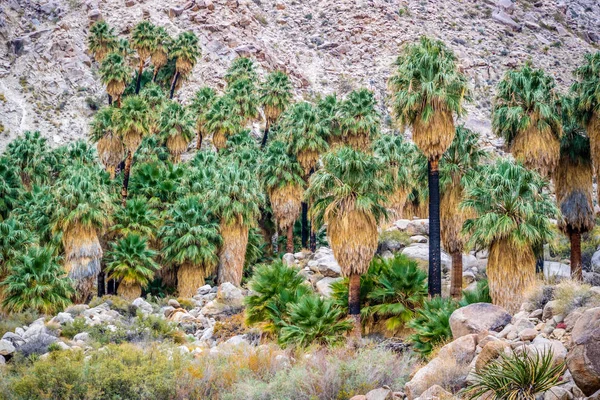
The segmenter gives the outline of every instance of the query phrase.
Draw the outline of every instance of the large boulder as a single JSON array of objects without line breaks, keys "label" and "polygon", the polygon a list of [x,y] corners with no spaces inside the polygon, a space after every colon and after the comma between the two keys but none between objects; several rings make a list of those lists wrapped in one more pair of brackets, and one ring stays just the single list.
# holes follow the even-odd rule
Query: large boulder
[{"label": "large boulder", "polygon": [[506,312],[503,308],[489,303],[476,303],[458,309],[453,312],[450,318],[450,325],[454,339],[471,334],[477,334],[487,331],[501,332],[504,327],[510,323],[512,318],[510,314]]},{"label": "large boulder", "polygon": [[434,385],[427,390],[423,393],[421,395],[417,400],[450,400],[457,399],[452,394],[444,389],[438,385]]},{"label": "large boulder", "polygon": [[544,277],[547,279],[556,278],[560,279],[565,278],[571,278],[571,270],[570,266],[559,262],[548,261],[544,261],[543,269]]},{"label": "large boulder", "polygon": [[475,368],[476,372],[479,372],[491,362],[499,357],[503,354],[509,354],[511,349],[510,345],[506,342],[499,340],[489,340],[483,347],[477,358],[475,364]]},{"label": "large boulder", "polygon": [[577,386],[588,396],[590,396],[600,389],[600,307],[589,309],[577,320],[572,332],[572,340],[573,348],[568,352],[567,359],[567,365]]},{"label": "large boulder", "polygon": [[477,345],[477,334],[463,336],[444,346],[439,352],[437,356],[426,365],[416,372],[412,379],[405,385],[405,392],[409,400],[413,400],[419,397],[428,389],[434,385],[439,385],[445,387],[451,387],[457,390],[465,386],[467,376],[471,368],[471,363],[476,355]]},{"label": "large boulder", "polygon": [[331,286],[334,283],[344,279],[340,277],[338,278],[325,277],[317,282],[315,286],[318,293],[327,298],[331,297],[333,293],[333,290]]},{"label": "large boulder", "polygon": [[[409,246],[403,249],[401,253],[409,258],[425,263],[428,263],[429,259],[429,245],[420,243],[414,243]],[[443,251],[441,253],[441,263],[443,270],[447,271],[451,269],[452,261],[451,257]]]},{"label": "large boulder", "polygon": [[319,273],[325,277],[329,277],[334,278],[341,276],[341,268],[334,257],[333,252],[330,248],[326,247],[320,247],[315,253],[312,258],[306,265],[314,272]]},{"label": "large boulder", "polygon": [[15,352],[16,349],[10,341],[2,339],[1,341],[0,339],[0,354],[1,356],[5,356],[10,355]]},{"label": "large boulder", "polygon": [[226,281],[225,283],[221,284],[217,292],[216,298],[208,303],[202,308],[201,313],[207,317],[224,316],[232,315],[241,312],[244,306],[244,296],[241,289]]}]

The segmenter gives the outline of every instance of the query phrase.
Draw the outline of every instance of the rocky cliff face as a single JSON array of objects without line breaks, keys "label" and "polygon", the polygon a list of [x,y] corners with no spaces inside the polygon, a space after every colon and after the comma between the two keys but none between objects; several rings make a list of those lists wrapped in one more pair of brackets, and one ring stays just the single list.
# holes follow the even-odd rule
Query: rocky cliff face
[{"label": "rocky cliff face", "polygon": [[223,86],[222,75],[232,59],[240,55],[255,57],[263,71],[282,69],[292,75],[298,98],[312,98],[319,93],[337,92],[342,95],[356,87],[365,86],[375,91],[385,116],[386,82],[402,44],[425,34],[443,39],[452,47],[471,80],[474,98],[465,122],[482,133],[482,141],[497,148],[503,144],[490,133],[489,113],[494,86],[505,70],[529,59],[555,76],[560,86],[566,89],[572,81],[572,71],[581,61],[585,52],[595,51],[600,43],[600,4],[595,0],[551,1],[520,0],[515,3],[509,0],[192,0],[3,0],[0,6],[0,37],[5,44],[0,50],[0,151],[23,130],[40,130],[55,146],[86,136],[90,114],[107,99],[96,73],[97,67],[86,53],[86,38],[90,24],[103,17],[125,38],[140,19],[145,18],[165,27],[173,36],[183,30],[192,30],[201,38],[203,57],[179,96],[185,100],[199,85]]}]

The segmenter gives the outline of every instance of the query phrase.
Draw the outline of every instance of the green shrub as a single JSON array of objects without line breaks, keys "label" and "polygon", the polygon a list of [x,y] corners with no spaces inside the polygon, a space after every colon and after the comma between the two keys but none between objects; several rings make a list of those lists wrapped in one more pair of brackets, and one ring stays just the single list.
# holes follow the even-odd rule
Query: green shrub
[{"label": "green shrub", "polygon": [[463,297],[459,303],[461,307],[466,306],[470,304],[481,303],[492,303],[492,301],[490,293],[487,279],[484,279],[477,282],[476,288],[473,290],[467,290],[463,291]]},{"label": "green shrub", "polygon": [[458,308],[458,304],[454,300],[435,297],[424,303],[422,309],[417,310],[415,318],[409,323],[409,327],[415,330],[414,334],[410,336],[410,340],[413,344],[415,350],[423,356],[429,355],[436,345],[452,337],[449,321],[450,315]]},{"label": "green shrub", "polygon": [[89,302],[89,307],[92,308],[96,307],[104,303],[108,303],[109,307],[113,310],[115,310],[124,316],[136,316],[137,308],[131,305],[131,302],[119,296],[113,295],[106,295],[101,297],[95,297]]},{"label": "green shrub", "polygon": [[557,385],[565,369],[564,363],[554,363],[552,351],[540,353],[536,352],[532,355],[525,351],[518,353],[514,353],[510,355],[503,355],[498,359],[493,361],[478,373],[474,373],[474,383],[466,390],[470,399],[478,399],[488,392],[492,392],[494,397],[485,397],[492,399],[512,399],[535,400],[537,394],[540,394]]},{"label": "green shrub", "polygon": [[554,287],[553,298],[556,302],[555,311],[558,314],[566,315],[578,307],[593,307],[600,306],[600,296],[590,291],[590,286],[586,284],[582,284],[576,281],[568,280],[564,280]]},{"label": "green shrub", "polygon": [[17,327],[22,327],[26,325],[29,325],[41,316],[35,311],[31,310],[29,310],[19,313],[4,315],[0,315],[0,338],[7,332],[14,332]]},{"label": "green shrub", "polygon": [[[386,329],[392,333],[401,328],[414,316],[415,310],[421,306],[427,295],[427,288],[426,284],[427,274],[418,267],[418,263],[402,255],[398,255],[390,259],[374,258],[367,273],[361,276],[361,302],[362,306],[361,313],[363,325],[371,326],[384,321]],[[348,305],[348,279],[333,284],[333,298],[342,308],[346,309]]]},{"label": "green shrub", "polygon": [[66,338],[71,339],[79,333],[84,332],[88,329],[85,319],[82,317],[76,317],[73,321],[66,324],[62,327],[61,332],[61,336]]},{"label": "green shrub", "polygon": [[345,311],[336,306],[332,300],[328,299],[323,299],[314,294],[310,294],[300,298],[297,303],[293,303],[288,306],[290,311],[289,322],[285,322],[279,336],[279,343],[284,346],[295,345],[304,347],[314,343],[326,345],[331,345],[336,344],[343,340],[343,335],[353,328],[353,323],[347,319],[343,319],[345,316]]}]

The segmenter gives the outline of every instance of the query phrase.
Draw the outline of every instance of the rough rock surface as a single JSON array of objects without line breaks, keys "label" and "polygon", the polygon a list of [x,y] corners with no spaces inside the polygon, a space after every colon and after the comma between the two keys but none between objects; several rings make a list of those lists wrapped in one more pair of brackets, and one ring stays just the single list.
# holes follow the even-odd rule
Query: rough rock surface
[{"label": "rough rock surface", "polygon": [[567,365],[577,385],[586,395],[590,396],[600,389],[600,307],[587,310],[578,320],[573,329],[572,334],[572,342],[574,346],[569,352],[567,356]]},{"label": "rough rock surface", "polygon": [[459,309],[453,312],[450,318],[450,324],[453,336],[455,339],[465,335],[490,331],[498,332],[511,322],[512,317],[503,308],[487,303],[475,303]]}]

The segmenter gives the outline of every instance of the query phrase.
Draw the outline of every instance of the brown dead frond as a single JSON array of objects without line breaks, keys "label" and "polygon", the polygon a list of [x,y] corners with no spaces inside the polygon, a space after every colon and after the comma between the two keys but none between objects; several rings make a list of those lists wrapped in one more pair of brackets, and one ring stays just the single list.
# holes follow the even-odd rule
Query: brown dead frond
[{"label": "brown dead frond", "polygon": [[443,244],[445,250],[451,253],[456,252],[462,253],[467,239],[461,232],[464,221],[469,217],[466,210],[462,210],[459,206],[463,198],[463,190],[460,184],[451,183],[449,187],[441,197],[440,206],[440,213],[441,227],[440,231]]},{"label": "brown dead frond", "polygon": [[185,263],[177,270],[177,288],[180,297],[187,298],[193,297],[196,293],[197,289],[204,285],[207,271],[201,266],[195,266],[189,263]]},{"label": "brown dead frond", "polygon": [[100,160],[107,169],[117,167],[124,158],[124,149],[123,144],[120,138],[116,135],[112,133],[108,133],[97,142],[97,149],[98,155]]},{"label": "brown dead frond", "polygon": [[103,255],[103,252],[95,229],[84,226],[80,224],[75,224],[64,231],[62,240],[65,251],[65,269],[69,277],[77,281],[85,278],[96,277],[100,271],[100,261]]},{"label": "brown dead frond", "polygon": [[281,230],[286,229],[296,221],[301,211],[301,202],[303,194],[303,190],[301,186],[297,184],[289,184],[282,187],[277,187],[269,192],[269,196],[275,217]]},{"label": "brown dead frond", "polygon": [[455,134],[455,128],[452,113],[444,109],[440,109],[431,116],[427,122],[424,122],[420,116],[417,117],[413,127],[413,140],[416,145],[429,160],[435,160],[440,158],[453,141]]},{"label": "brown dead frond", "polygon": [[137,283],[132,283],[125,281],[121,281],[117,289],[117,294],[127,300],[134,300],[142,295],[142,290],[141,286]]},{"label": "brown dead frond", "polygon": [[169,136],[166,143],[170,153],[177,162],[181,154],[187,150],[188,143],[185,139],[182,134],[173,135]]},{"label": "brown dead frond", "polygon": [[545,177],[550,177],[557,166],[560,154],[560,141],[552,131],[550,127],[543,129],[539,129],[535,117],[532,121],[527,129],[518,134],[515,138],[510,149],[514,156],[518,161],[522,162],[525,167],[535,170]]},{"label": "brown dead frond", "polygon": [[319,159],[319,152],[314,150],[303,150],[299,152],[299,153],[297,158],[304,170],[305,174],[309,174],[311,170],[315,167]]},{"label": "brown dead frond", "polygon": [[222,223],[220,229],[223,241],[220,251],[218,273],[218,284],[229,282],[239,287],[241,282],[245,257],[248,241],[248,227],[238,222],[229,224]]}]

